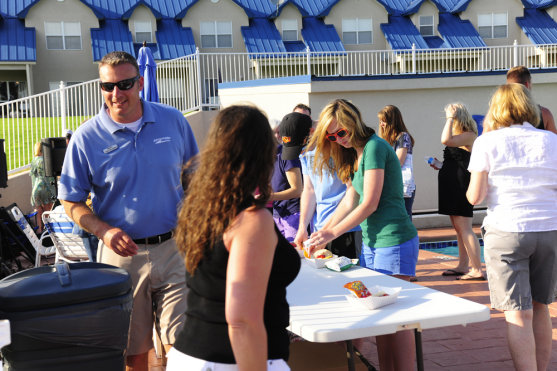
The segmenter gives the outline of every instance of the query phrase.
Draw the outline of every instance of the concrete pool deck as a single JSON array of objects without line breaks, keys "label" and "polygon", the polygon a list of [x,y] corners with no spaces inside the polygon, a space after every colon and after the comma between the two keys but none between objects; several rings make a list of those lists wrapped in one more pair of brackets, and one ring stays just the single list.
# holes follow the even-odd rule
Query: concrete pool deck
[{"label": "concrete pool deck", "polygon": [[[506,332],[506,324],[502,312],[491,310],[491,320],[462,326],[453,326],[436,329],[424,330],[422,334],[422,339],[425,370],[432,371],[442,370],[447,371],[487,371],[510,370],[514,369],[510,354],[507,347]],[[418,284],[473,301],[490,307],[488,285],[487,281],[457,281],[452,277],[444,277],[440,273],[456,264],[456,258],[437,253],[433,250],[420,250],[417,270]],[[420,242],[429,241],[439,241],[456,240],[453,228],[437,228],[435,229],[419,230]],[[353,341],[360,352],[375,368],[379,368],[375,342],[375,338],[367,338]],[[549,306],[553,328],[553,347],[549,370],[557,370],[557,301]],[[331,371],[339,371],[347,369],[345,364],[338,363],[322,370]],[[475,226],[474,230],[479,236],[479,226]],[[338,348],[342,351],[343,343],[337,343]],[[310,371],[298,369],[293,367],[291,371]],[[318,353],[311,357],[321,357]],[[360,365],[359,369],[367,369]]]}]

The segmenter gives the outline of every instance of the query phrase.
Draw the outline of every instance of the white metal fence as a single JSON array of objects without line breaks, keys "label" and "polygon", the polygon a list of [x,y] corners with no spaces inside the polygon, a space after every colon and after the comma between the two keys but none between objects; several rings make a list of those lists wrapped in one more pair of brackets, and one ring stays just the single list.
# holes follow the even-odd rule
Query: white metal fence
[{"label": "white metal fence", "polygon": [[[218,84],[223,83],[303,75],[324,76],[383,76],[407,74],[423,74],[496,71],[505,70],[517,65],[524,65],[531,69],[557,68],[557,45],[519,45],[515,43],[511,46],[457,49],[425,49],[330,52],[270,53],[197,53],[173,60],[160,62],[157,67],[157,79],[160,101],[175,107],[184,113],[204,109],[219,108]],[[8,169],[13,172],[27,166],[32,158],[33,144],[42,138],[62,136],[66,129],[76,129],[82,122],[96,114],[102,103],[102,98],[97,79],[72,86],[61,85],[59,89],[0,104],[0,134],[5,140],[5,149],[8,160]]]}]

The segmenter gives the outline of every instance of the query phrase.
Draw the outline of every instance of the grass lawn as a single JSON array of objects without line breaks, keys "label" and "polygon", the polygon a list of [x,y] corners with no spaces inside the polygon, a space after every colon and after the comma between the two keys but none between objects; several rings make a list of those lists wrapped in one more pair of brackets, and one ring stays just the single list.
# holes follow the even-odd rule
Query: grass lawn
[{"label": "grass lawn", "polygon": [[[8,171],[28,165],[31,161],[34,154],[33,149],[35,143],[43,138],[58,137],[64,136],[62,129],[62,121],[60,117],[41,117],[15,118],[9,117],[4,119],[0,118],[0,138],[5,139],[5,151],[7,158]],[[66,129],[75,130],[83,122],[93,116],[74,116],[70,117],[66,117]]]}]

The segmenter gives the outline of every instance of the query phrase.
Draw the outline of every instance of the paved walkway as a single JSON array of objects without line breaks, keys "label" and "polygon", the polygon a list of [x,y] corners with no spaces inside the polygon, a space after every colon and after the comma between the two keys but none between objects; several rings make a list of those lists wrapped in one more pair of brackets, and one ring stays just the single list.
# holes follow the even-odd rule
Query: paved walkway
[{"label": "paved walkway", "polygon": [[[425,369],[429,371],[443,370],[458,371],[471,370],[480,371],[513,370],[513,366],[506,339],[506,324],[502,312],[491,310],[491,317],[489,321],[472,324],[465,326],[454,326],[436,329],[424,330],[422,334]],[[432,250],[420,250],[419,259],[417,269],[418,284],[489,306],[489,294],[487,281],[483,282],[469,282],[457,281],[450,277],[444,277],[440,274],[448,268],[454,267],[456,260],[444,255],[439,254]],[[454,240],[454,234],[450,229],[420,230],[420,240]],[[549,370],[557,370],[557,301],[550,305],[553,327],[553,350]],[[371,364],[378,368],[378,363],[374,338],[365,341],[360,344],[360,351],[369,360]]]}]

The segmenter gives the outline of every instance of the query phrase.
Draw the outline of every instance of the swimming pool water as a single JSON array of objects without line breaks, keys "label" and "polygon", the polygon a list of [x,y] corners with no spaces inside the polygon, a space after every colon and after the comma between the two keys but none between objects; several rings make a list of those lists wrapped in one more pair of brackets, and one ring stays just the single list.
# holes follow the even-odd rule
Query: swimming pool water
[{"label": "swimming pool water", "polygon": [[[444,241],[428,242],[424,242],[420,243],[419,248],[422,249],[427,250],[438,253],[451,256],[458,257],[458,245],[456,239],[451,241]],[[484,262],[483,239],[479,238],[480,245],[481,261]]]}]

